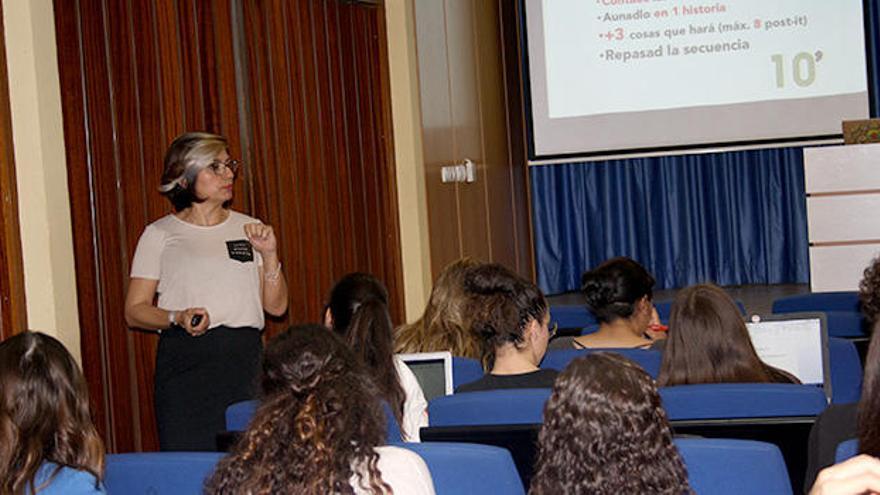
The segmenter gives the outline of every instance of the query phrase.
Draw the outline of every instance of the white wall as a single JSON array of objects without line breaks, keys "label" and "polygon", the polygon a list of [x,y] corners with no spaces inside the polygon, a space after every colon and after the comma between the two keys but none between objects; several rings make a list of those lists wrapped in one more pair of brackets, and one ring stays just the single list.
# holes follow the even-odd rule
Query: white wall
[{"label": "white wall", "polygon": [[30,329],[42,331],[58,338],[79,361],[80,357],[80,341],[68,189],[52,0],[2,0],[7,55],[18,195],[28,323]]}]

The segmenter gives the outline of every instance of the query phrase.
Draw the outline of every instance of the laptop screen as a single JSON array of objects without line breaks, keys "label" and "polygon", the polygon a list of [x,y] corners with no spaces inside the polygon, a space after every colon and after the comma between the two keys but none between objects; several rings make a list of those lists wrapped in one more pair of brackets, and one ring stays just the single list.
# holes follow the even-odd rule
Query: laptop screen
[{"label": "laptop screen", "polygon": [[804,384],[825,385],[825,364],[827,353],[827,344],[823,334],[822,319],[818,318],[764,319],[758,322],[750,322],[746,323],[752,341],[758,355],[765,363],[788,372],[795,376]]},{"label": "laptop screen", "polygon": [[440,396],[452,394],[453,390],[452,375],[452,357],[450,352],[433,352],[429,353],[397,354],[414,374],[421,387],[425,397],[429,401]]}]

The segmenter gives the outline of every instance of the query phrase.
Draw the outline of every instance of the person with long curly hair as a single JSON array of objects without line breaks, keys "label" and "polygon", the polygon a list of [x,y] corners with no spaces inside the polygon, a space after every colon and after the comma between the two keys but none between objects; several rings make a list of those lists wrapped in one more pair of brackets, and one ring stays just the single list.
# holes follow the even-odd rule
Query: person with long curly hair
[{"label": "person with long curly hair", "polygon": [[400,427],[404,441],[419,442],[419,429],[428,425],[427,403],[422,390],[414,374],[401,359],[393,354],[393,327],[388,307],[388,293],[384,285],[372,275],[361,273],[351,273],[340,279],[332,288],[325,313],[325,325],[341,336],[357,356],[366,366],[367,371],[379,389],[381,397],[388,403]]},{"label": "person with long curly hair", "polygon": [[472,269],[467,275],[465,284],[470,300],[468,308],[472,318],[472,332],[481,339],[483,366],[490,371],[478,380],[457,387],[456,392],[466,392],[497,389],[524,388],[550,388],[558,373],[554,370],[541,370],[539,366],[554,332],[549,329],[550,318],[547,301],[539,288],[500,264],[487,264]]},{"label": "person with long curly hair", "polygon": [[212,494],[251,494],[292,493],[308,495],[339,494],[399,494],[434,495],[430,474],[423,460],[414,453],[399,447],[381,446],[385,437],[385,419],[376,388],[360,362],[339,336],[318,325],[304,325],[291,328],[270,340],[263,355],[260,404],[248,428],[233,448],[231,454],[220,461],[213,475],[206,483],[206,492]]},{"label": "person with long curly hair", "polygon": [[861,451],[880,458],[880,430],[876,423],[880,418],[880,337],[876,327],[880,321],[880,257],[878,255],[864,271],[859,287],[860,306],[863,318],[872,324],[872,334],[865,360],[861,399],[858,403],[832,404],[819,415],[811,428],[808,445],[808,458],[804,486],[808,490],[817,479],[817,475],[820,470],[834,464],[836,450],[839,443],[858,436]]},{"label": "person with long curly hair", "polygon": [[466,310],[468,299],[464,284],[465,277],[469,270],[482,264],[470,258],[462,258],[446,266],[442,271],[434,284],[428,301],[422,316],[413,323],[403,325],[397,329],[395,337],[395,353],[411,353],[448,351],[455,356],[480,359],[481,355],[479,341],[470,330],[471,322],[471,313]]},{"label": "person with long curly hair", "polygon": [[60,342],[54,338],[38,332],[23,332],[0,343],[0,493],[12,495],[50,493],[75,493],[79,494],[104,493],[102,482],[105,461],[103,444],[91,420],[86,382],[76,362]]},{"label": "person with long curly hair", "polygon": [[600,324],[596,332],[575,337],[564,337],[556,339],[550,345],[550,349],[623,348],[650,348],[656,339],[665,337],[664,333],[658,329],[662,326],[653,303],[653,287],[656,281],[642,265],[628,257],[617,257],[605,261],[595,268],[583,273],[581,279],[581,291],[587,307]]},{"label": "person with long curly hair", "polygon": [[531,495],[621,494],[625,493],[678,494],[691,493],[684,464],[673,442],[672,431],[653,380],[640,366],[618,354],[599,352],[574,359],[557,378],[552,394],[544,409],[544,423],[539,434],[536,467],[530,490]]},{"label": "person with long curly hair", "polygon": [[713,383],[800,383],[796,377],[784,371],[766,364],[758,357],[741,315],[732,298],[722,288],[709,284],[700,284],[685,288],[678,292],[672,306],[669,324],[669,334],[666,340],[658,381],[659,386]]},{"label": "person with long curly hair", "polygon": [[859,442],[859,452],[874,457],[880,457],[880,334],[877,330],[880,319],[880,256],[871,262],[873,263],[865,270],[863,281],[860,285],[860,295],[862,310],[866,318],[873,323],[872,335],[865,361],[864,377],[862,391],[862,395],[857,407],[857,431]]}]

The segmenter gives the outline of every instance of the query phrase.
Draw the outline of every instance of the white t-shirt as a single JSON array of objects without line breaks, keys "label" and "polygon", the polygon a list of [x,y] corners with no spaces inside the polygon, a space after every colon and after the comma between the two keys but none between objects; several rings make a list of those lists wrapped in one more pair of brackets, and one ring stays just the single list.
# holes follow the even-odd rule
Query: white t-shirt
[{"label": "white t-shirt", "polygon": [[147,226],[139,240],[131,267],[131,278],[158,280],[158,307],[167,310],[182,310],[193,307],[206,307],[210,320],[210,329],[218,326],[263,328],[264,324],[259,269],[263,259],[248,241],[243,228],[244,224],[260,222],[252,217],[230,210],[226,220],[214,226],[200,226],[188,223],[170,214]]},{"label": "white t-shirt", "polygon": [[[379,454],[378,467],[383,481],[389,485],[395,494],[410,495],[434,495],[435,493],[431,475],[423,459],[415,453],[403,448],[391,446],[381,446],[374,449]],[[367,495],[372,492],[360,486],[360,474],[356,473],[351,483],[356,495]]]},{"label": "white t-shirt", "polygon": [[419,428],[428,426],[429,422],[427,410],[428,403],[424,396],[423,392],[415,376],[406,364],[398,357],[394,355],[394,362],[400,383],[405,393],[405,398],[403,415],[401,429],[402,436],[404,441],[413,442],[419,442]]}]

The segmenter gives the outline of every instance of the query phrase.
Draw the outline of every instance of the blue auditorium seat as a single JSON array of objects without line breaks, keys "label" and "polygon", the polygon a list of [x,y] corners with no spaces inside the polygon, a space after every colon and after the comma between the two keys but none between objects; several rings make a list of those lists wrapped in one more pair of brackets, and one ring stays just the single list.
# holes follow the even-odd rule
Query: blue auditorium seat
[{"label": "blue auditorium seat", "polygon": [[792,488],[784,459],[778,447],[769,443],[747,440],[719,439],[682,439],[674,440],[686,466],[691,487],[697,494],[727,495],[754,494],[792,494]]},{"label": "blue auditorium seat", "polygon": [[863,375],[861,361],[855,346],[851,341],[841,338],[831,337],[828,342],[830,367],[832,387],[832,403],[837,404],[856,402],[860,399]]},{"label": "blue auditorium seat", "polygon": [[839,463],[855,456],[858,454],[858,439],[851,439],[842,442],[837,446],[835,456],[835,463]]},{"label": "blue auditorium seat", "polygon": [[453,383],[454,387],[475,381],[483,377],[484,372],[481,364],[478,360],[470,358],[452,356],[452,363]]},{"label": "blue auditorium seat", "polygon": [[510,389],[457,393],[452,395],[438,397],[430,401],[428,409],[431,427],[444,426],[529,424],[542,423],[543,407],[550,395],[552,389]]},{"label": "blue auditorium seat", "polygon": [[659,390],[663,405],[671,421],[683,420],[786,417],[816,416],[827,407],[827,400],[822,390],[815,386],[787,384],[728,383],[724,384],[704,384],[663,387]]},{"label": "blue auditorium seat", "polygon": [[408,443],[399,445],[416,453],[424,460],[430,471],[437,495],[462,495],[479,494],[524,495],[525,491],[509,451],[502,448],[484,445],[459,443]]},{"label": "blue auditorium seat", "polygon": [[860,312],[844,311],[825,310],[826,319],[828,335],[832,337],[853,338],[861,338],[868,337],[870,333],[870,324]]},{"label": "blue auditorium seat", "polygon": [[217,463],[224,455],[223,453],[207,452],[151,452],[140,453],[109,454],[106,458],[106,466],[104,483],[108,493],[132,495],[143,494],[158,495],[171,494],[176,495],[199,494],[203,493],[203,484],[213,471]]},{"label": "blue auditorium seat", "polygon": [[258,406],[258,400],[249,400],[232,404],[227,407],[225,414],[225,423],[227,431],[245,431]]},{"label": "blue auditorium seat", "polygon": [[[227,431],[245,431],[258,406],[258,400],[250,400],[236,403],[227,407],[225,414]],[[387,439],[388,442],[398,442],[402,441],[402,433],[394,415],[388,404],[383,402],[383,408],[386,417]]]},{"label": "blue auditorium seat", "polygon": [[774,300],[772,307],[772,313],[806,312],[815,311],[835,311],[860,312],[860,305],[857,291],[843,291],[839,292],[833,292],[811,293],[785,297]]},{"label": "blue auditorium seat", "polygon": [[[668,323],[671,312],[671,307],[674,301],[655,302],[655,308],[657,309],[658,315],[661,321],[665,323]],[[736,300],[735,303],[741,314],[746,315],[746,309],[744,305],[741,301]]]},{"label": "blue auditorium seat", "polygon": [[551,350],[546,353],[541,365],[541,369],[553,369],[561,371],[575,358],[594,352],[611,352],[620,354],[634,361],[644,368],[649,375],[656,379],[659,373],[662,360],[662,354],[660,351],[647,349],[560,349],[556,350]]},{"label": "blue auditorium seat", "polygon": [[560,305],[550,306],[551,325],[555,322],[559,328],[582,328],[588,325],[597,323],[596,319],[588,309],[582,304],[578,305]]}]

